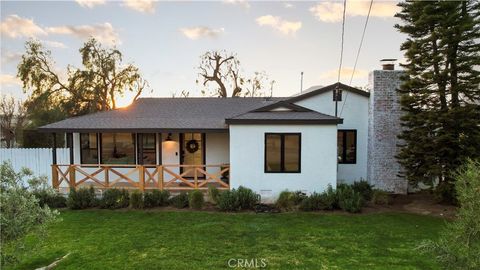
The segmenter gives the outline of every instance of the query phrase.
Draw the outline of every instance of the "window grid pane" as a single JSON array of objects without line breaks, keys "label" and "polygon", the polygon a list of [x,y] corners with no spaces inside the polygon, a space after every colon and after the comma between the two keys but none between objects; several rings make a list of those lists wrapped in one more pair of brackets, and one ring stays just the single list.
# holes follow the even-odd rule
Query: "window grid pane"
[{"label": "window grid pane", "polygon": [[95,133],[82,133],[80,134],[81,156],[81,164],[98,164],[98,153],[97,134]]},{"label": "window grid pane", "polygon": [[102,147],[101,156],[102,164],[135,164],[135,134],[129,133],[102,133]]},{"label": "window grid pane", "polygon": [[282,168],[281,167],[281,137],[282,136],[278,135],[269,134],[268,136],[267,134],[266,145],[266,170],[270,172],[280,172]]},{"label": "window grid pane", "polygon": [[300,139],[298,135],[285,135],[284,138],[284,170],[287,172],[292,172],[299,171],[299,155]]}]

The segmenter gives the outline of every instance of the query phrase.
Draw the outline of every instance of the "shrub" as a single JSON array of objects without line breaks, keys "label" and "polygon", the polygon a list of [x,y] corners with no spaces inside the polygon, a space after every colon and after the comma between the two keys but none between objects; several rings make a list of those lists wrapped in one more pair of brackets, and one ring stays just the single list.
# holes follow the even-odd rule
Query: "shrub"
[{"label": "shrub", "polygon": [[337,190],[334,190],[332,186],[329,184],[325,192],[324,193],[324,203],[326,206],[326,210],[331,210],[340,208],[339,207]]},{"label": "shrub", "polygon": [[216,205],[218,202],[218,198],[220,194],[220,192],[216,187],[212,186],[211,185],[208,189],[208,196],[211,202],[215,203]]},{"label": "shrub", "polygon": [[217,205],[220,210],[225,211],[236,211],[240,210],[240,207],[237,195],[237,193],[234,188],[233,190],[228,190],[223,192],[219,194],[217,201]]},{"label": "shrub", "polygon": [[199,190],[193,190],[189,195],[189,204],[190,208],[196,209],[198,210],[203,208],[204,204],[204,193]]},{"label": "shrub", "polygon": [[291,210],[295,205],[294,197],[294,193],[287,191],[282,191],[279,196],[276,202],[276,206],[281,209],[284,210]]},{"label": "shrub", "polygon": [[304,192],[300,191],[297,191],[292,193],[292,198],[294,205],[300,205],[302,201],[308,197]]},{"label": "shrub", "polygon": [[107,189],[103,194],[102,198],[100,202],[100,207],[103,208],[110,209],[114,209],[125,208],[129,206],[129,196],[130,198],[128,191],[124,189]]},{"label": "shrub", "polygon": [[143,193],[137,190],[136,190],[130,193],[130,205],[131,207],[136,209],[140,209],[144,208],[144,200]]},{"label": "shrub", "polygon": [[300,205],[300,210],[305,211],[314,211],[323,209],[323,203],[321,197],[322,196],[318,193],[314,193],[304,199]]},{"label": "shrub", "polygon": [[157,190],[153,190],[150,192],[145,192],[144,195],[144,207],[149,208],[155,207],[164,206],[168,205],[170,194],[168,190],[161,190],[163,191]]},{"label": "shrub", "polygon": [[253,209],[254,205],[258,203],[260,200],[260,196],[254,192],[250,189],[240,186],[236,191],[239,205],[241,210],[242,209]]},{"label": "shrub", "polygon": [[91,186],[90,188],[82,187],[84,188],[74,189],[70,189],[70,191],[66,203],[68,208],[76,210],[79,209],[84,209],[92,207],[95,207],[97,204],[97,200],[96,200],[94,188]]},{"label": "shrub", "polygon": [[370,201],[372,197],[373,187],[373,185],[370,185],[367,181],[363,180],[359,180],[361,181],[355,181],[352,186],[353,190],[359,193],[362,197],[364,201]]},{"label": "shrub", "polygon": [[346,212],[356,213],[360,212],[363,204],[363,200],[361,194],[353,189],[352,187],[348,186],[337,190],[338,200],[339,207],[343,210],[348,211]]},{"label": "shrub", "polygon": [[480,211],[480,160],[474,161],[468,160],[465,165],[459,168],[455,175],[456,182],[455,186],[460,206],[457,213],[457,217],[453,222],[447,223],[440,235],[440,238],[436,241],[431,241],[425,242],[419,247],[422,251],[433,255],[434,257],[444,269],[480,269],[480,238],[480,219],[479,215]]},{"label": "shrub", "polygon": [[372,201],[374,204],[381,205],[386,205],[390,204],[390,198],[389,194],[385,191],[377,189],[374,189],[372,195]]},{"label": "shrub", "polygon": [[170,200],[170,204],[175,207],[180,209],[188,207],[189,203],[189,197],[187,193],[183,192],[182,192],[177,195],[173,196]]},{"label": "shrub", "polygon": [[39,204],[42,208],[45,204],[46,205],[51,208],[62,208],[66,207],[66,198],[62,195],[54,191],[50,192],[46,190],[38,190],[40,191],[35,191],[33,192],[34,196],[38,199]]},{"label": "shrub", "polygon": [[458,203],[456,196],[455,187],[454,183],[442,182],[435,187],[434,192],[434,196],[435,200],[439,203],[443,203],[457,205]]}]

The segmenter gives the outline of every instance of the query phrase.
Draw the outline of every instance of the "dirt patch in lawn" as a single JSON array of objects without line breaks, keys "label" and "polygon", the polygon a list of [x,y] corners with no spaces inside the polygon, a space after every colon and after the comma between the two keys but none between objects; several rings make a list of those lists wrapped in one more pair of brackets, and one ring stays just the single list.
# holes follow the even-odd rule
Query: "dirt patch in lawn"
[{"label": "dirt patch in lawn", "polygon": [[392,195],[392,200],[391,204],[387,205],[376,205],[371,203],[366,206],[362,211],[364,213],[387,212],[403,212],[442,217],[449,219],[454,218],[456,213],[457,207],[452,205],[440,204],[436,202],[431,194],[421,193],[417,194],[399,195],[401,194]]}]

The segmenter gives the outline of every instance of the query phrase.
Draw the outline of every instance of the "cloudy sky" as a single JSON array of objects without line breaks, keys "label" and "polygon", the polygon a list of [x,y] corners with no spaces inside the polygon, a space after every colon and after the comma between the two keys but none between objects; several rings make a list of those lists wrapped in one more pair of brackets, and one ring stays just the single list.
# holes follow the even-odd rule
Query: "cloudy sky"
[{"label": "cloudy sky", "polygon": [[[274,96],[286,96],[298,93],[300,86],[300,71],[304,72],[304,88],[314,85],[326,85],[336,81],[340,53],[342,2],[311,1],[307,2],[288,1],[262,2],[232,0],[228,1],[194,2],[157,2],[146,0],[105,1],[101,0],[52,1],[5,1],[1,0],[1,69],[0,74],[1,92],[25,98],[16,76],[16,67],[23,52],[25,41],[31,38],[41,40],[52,53],[58,71],[65,70],[67,65],[80,66],[79,49],[85,40],[92,36],[109,46],[115,45],[123,52],[126,61],[137,65],[153,90],[143,96],[170,96],[185,89],[195,95],[200,95],[199,86],[195,84],[200,55],[208,50],[219,49],[236,52],[247,75],[257,71],[266,71],[275,82]],[[399,21],[393,16],[397,10],[396,3],[391,1],[374,1],[365,39],[352,85],[365,87],[368,83],[368,74],[371,70],[380,68],[379,60],[383,58],[403,58],[398,46],[406,38],[392,27]],[[348,84],[370,2],[348,0],[347,5],[345,32],[344,61],[341,81]]]}]

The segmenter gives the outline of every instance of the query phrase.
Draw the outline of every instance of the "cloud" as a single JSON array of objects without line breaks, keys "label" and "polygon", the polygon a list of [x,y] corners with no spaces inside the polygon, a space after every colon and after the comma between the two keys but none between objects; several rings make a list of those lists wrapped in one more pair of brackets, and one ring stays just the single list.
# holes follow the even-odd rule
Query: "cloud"
[{"label": "cloud", "polygon": [[124,0],[124,2],[123,6],[127,7],[136,11],[153,14],[155,11],[156,0]]},{"label": "cloud", "polygon": [[20,80],[16,77],[12,75],[8,74],[0,74],[0,84],[2,87],[15,86],[21,86],[22,84]]},{"label": "cloud", "polygon": [[[314,6],[309,9],[310,11],[319,21],[331,23],[342,21],[343,13],[343,4],[338,2],[322,2]],[[374,2],[372,8],[370,15],[372,17],[387,18],[392,18],[399,9],[396,5],[396,2]],[[346,8],[346,16],[367,16],[370,3],[367,1],[348,1]]]},{"label": "cloud", "polygon": [[249,2],[246,0],[225,0],[223,1],[225,4],[238,5],[244,8],[249,9],[251,7]]},{"label": "cloud", "polygon": [[260,26],[270,26],[283,34],[288,35],[292,35],[302,27],[302,22],[298,21],[288,21],[281,18],[281,17],[269,15],[265,15],[257,18],[256,21]]},{"label": "cloud", "polygon": [[47,32],[52,34],[69,35],[74,36],[83,40],[91,37],[95,38],[102,43],[111,45],[120,44],[119,34],[117,32],[110,23],[104,23],[102,24],[91,25],[71,26],[66,26],[52,27],[46,28]]},{"label": "cloud", "polygon": [[195,27],[183,28],[179,29],[181,33],[185,36],[190,39],[195,40],[202,38],[216,38],[221,35],[224,31],[224,28],[215,29],[207,27],[201,26],[197,26],[199,27]]},{"label": "cloud", "polygon": [[20,61],[22,54],[18,52],[14,52],[5,50],[2,48],[1,55],[1,62],[2,64],[17,63]]},{"label": "cloud", "polygon": [[54,48],[67,48],[67,46],[63,43],[55,41],[48,40],[44,40],[41,42],[47,46]]},{"label": "cloud", "polygon": [[94,8],[95,6],[104,5],[106,2],[106,0],[76,0],[76,1],[80,6],[88,8]]},{"label": "cloud", "polygon": [[292,8],[295,6],[293,4],[289,3],[284,3],[283,7],[284,6],[286,8]]},{"label": "cloud", "polygon": [[[340,76],[341,80],[345,81],[349,81],[351,77],[353,71],[353,67],[343,67],[340,73]],[[321,74],[320,77],[323,79],[332,79],[337,80],[338,74],[338,69],[333,69],[328,71]],[[368,71],[366,70],[360,69],[356,69],[353,78],[364,78],[368,76]]]},{"label": "cloud", "polygon": [[47,33],[31,19],[23,18],[17,15],[13,14],[8,16],[5,20],[1,22],[0,27],[0,32],[4,35],[11,38],[24,37],[33,37],[46,35]]}]

